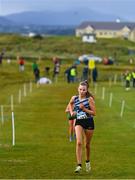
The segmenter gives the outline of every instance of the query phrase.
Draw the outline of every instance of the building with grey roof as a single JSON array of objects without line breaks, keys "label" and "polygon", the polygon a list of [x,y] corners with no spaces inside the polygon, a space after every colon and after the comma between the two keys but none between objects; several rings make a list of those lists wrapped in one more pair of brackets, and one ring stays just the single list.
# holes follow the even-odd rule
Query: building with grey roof
[{"label": "building with grey roof", "polygon": [[121,21],[113,22],[93,22],[85,21],[87,22],[82,22],[76,29],[76,36],[78,37],[82,37],[83,35],[90,34],[95,34],[97,38],[124,38],[128,39],[132,41],[135,41],[135,22],[119,22]]}]

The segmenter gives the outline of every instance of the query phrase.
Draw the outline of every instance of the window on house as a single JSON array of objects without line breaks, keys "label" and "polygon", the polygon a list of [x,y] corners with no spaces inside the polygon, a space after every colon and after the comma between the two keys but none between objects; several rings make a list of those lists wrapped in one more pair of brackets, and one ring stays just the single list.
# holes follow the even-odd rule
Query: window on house
[{"label": "window on house", "polygon": [[103,32],[99,32],[100,35],[103,35]]}]

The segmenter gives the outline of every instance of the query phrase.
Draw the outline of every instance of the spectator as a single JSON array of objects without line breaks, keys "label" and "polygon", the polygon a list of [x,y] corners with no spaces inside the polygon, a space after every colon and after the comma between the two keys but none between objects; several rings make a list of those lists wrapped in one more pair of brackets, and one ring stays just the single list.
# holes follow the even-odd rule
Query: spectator
[{"label": "spectator", "polygon": [[127,70],[125,74],[126,86],[126,87],[127,92],[130,88],[131,75],[131,73]]},{"label": "spectator", "polygon": [[59,61],[55,61],[54,65],[53,78],[53,79],[56,83],[58,80],[58,75],[60,71],[60,65]]},{"label": "spectator", "polygon": [[49,75],[50,67],[46,66],[48,67],[45,67],[45,74],[48,75]]},{"label": "spectator", "polygon": [[40,78],[40,71],[38,67],[38,65],[35,60],[32,65],[33,75],[34,73],[35,79],[36,84]]},{"label": "spectator", "polygon": [[3,51],[0,55],[0,64],[2,64],[2,61],[4,56],[4,52]]},{"label": "spectator", "polygon": [[33,72],[33,74],[36,68],[37,70],[38,66],[36,62],[35,60],[32,65]]},{"label": "spectator", "polygon": [[83,67],[82,78],[83,82],[84,80],[88,80],[89,78],[89,70],[88,65],[85,65],[84,69]]},{"label": "spectator", "polygon": [[70,72],[70,76],[71,82],[75,82],[76,80],[77,72],[77,68],[74,64],[71,68]]},{"label": "spectator", "polygon": [[135,89],[135,69],[132,73],[132,76],[133,86]]},{"label": "spectator", "polygon": [[19,71],[24,71],[24,67],[25,61],[23,57],[20,57],[19,62]]},{"label": "spectator", "polygon": [[71,67],[70,67],[66,69],[64,73],[65,73],[67,81],[69,84],[71,81],[71,76],[70,75]]},{"label": "spectator", "polygon": [[98,72],[96,67],[92,70],[92,75],[94,85],[97,81],[98,73]]},{"label": "spectator", "polygon": [[35,68],[37,69],[34,69],[35,80],[36,84],[40,78],[40,72],[39,68]]}]

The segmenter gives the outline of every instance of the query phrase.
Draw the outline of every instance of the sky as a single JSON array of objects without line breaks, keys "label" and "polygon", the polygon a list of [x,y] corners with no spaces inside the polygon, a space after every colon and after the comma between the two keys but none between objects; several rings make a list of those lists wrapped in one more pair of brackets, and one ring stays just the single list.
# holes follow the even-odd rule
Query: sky
[{"label": "sky", "polygon": [[0,17],[1,15],[3,16],[9,14],[21,12],[26,11],[43,11],[47,10],[56,11],[63,11],[71,9],[76,11],[77,10],[83,8],[89,8],[98,12],[101,12],[106,14],[110,13],[109,14],[117,15],[119,17],[126,19],[130,21],[134,21],[135,23],[135,0],[0,0]]}]

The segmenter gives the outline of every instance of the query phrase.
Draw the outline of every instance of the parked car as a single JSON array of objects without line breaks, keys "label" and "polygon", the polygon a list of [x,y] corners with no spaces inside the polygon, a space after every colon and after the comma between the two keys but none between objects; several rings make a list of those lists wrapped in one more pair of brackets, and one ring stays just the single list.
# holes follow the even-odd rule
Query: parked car
[{"label": "parked car", "polygon": [[102,58],[94,55],[93,54],[87,55],[89,54],[86,54],[79,56],[78,60],[81,62],[86,62],[87,61],[94,60],[96,62],[102,62]]},{"label": "parked car", "polygon": [[110,65],[114,64],[114,59],[111,57],[104,57],[103,60],[103,64],[106,65]]}]

